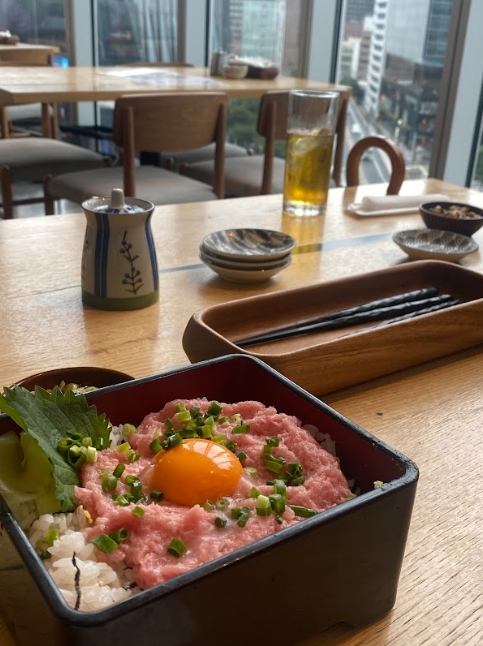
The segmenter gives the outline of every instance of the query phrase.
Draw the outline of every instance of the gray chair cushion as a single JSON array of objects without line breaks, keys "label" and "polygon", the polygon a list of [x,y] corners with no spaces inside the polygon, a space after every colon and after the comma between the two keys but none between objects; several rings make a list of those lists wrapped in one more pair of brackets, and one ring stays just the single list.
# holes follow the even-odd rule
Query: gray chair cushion
[{"label": "gray chair cushion", "polygon": [[[264,157],[259,155],[240,158],[230,158],[225,161],[225,191],[226,195],[241,197],[259,195],[261,190],[262,182]],[[188,177],[208,184],[212,182],[214,164],[210,162],[201,162],[196,164],[192,164],[183,168],[182,173]],[[284,185],[285,159],[275,158],[273,168],[274,168],[272,193],[282,193]]]},{"label": "gray chair cushion", "polygon": [[0,168],[6,166],[10,167],[11,182],[26,181],[41,181],[46,174],[56,175],[62,173],[85,170],[104,167],[104,161],[101,155],[72,144],[52,139],[28,137],[29,138],[0,139]]},{"label": "gray chair cushion", "polygon": [[[211,187],[207,185],[167,170],[152,166],[141,166],[136,169],[136,190],[137,196],[151,201],[155,204],[170,204],[213,200],[217,198]],[[123,169],[118,167],[105,168],[101,171],[87,171],[80,173],[67,173],[51,179],[48,185],[48,193],[56,199],[67,199],[80,204],[87,199],[95,195],[102,196],[109,196],[112,188],[123,187]]]},{"label": "gray chair cushion", "polygon": [[[214,161],[215,151],[215,143],[195,149],[178,152],[163,152],[162,157],[163,163],[170,162],[174,164],[173,169],[178,172],[181,166],[185,165],[207,161]],[[249,154],[246,148],[233,144],[225,143],[225,159],[233,157],[245,157]]]}]

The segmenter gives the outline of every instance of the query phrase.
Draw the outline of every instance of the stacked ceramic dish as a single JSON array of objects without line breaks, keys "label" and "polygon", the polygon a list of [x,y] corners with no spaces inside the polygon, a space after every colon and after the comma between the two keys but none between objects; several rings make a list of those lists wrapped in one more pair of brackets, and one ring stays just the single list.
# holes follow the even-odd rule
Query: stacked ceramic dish
[{"label": "stacked ceramic dish", "polygon": [[209,267],[223,278],[236,282],[256,283],[267,280],[291,264],[292,258],[292,252],[296,245],[296,241],[290,236],[282,232],[262,229],[229,229],[211,233],[204,238],[200,246],[200,258]]}]

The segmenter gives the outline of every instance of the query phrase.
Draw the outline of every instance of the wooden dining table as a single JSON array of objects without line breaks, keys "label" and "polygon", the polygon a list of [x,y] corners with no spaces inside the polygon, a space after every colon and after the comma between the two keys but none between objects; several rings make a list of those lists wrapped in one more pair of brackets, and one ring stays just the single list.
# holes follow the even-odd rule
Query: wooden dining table
[{"label": "wooden dining table", "polygon": [[[192,314],[199,309],[237,299],[343,278],[412,262],[392,240],[394,231],[424,227],[418,213],[360,218],[344,208],[366,195],[382,195],[385,189],[382,184],[362,187],[330,189],[326,215],[305,219],[282,214],[282,195],[265,196],[156,207],[151,226],[159,255],[160,301],[148,308],[129,312],[100,311],[81,304],[81,255],[86,221],[83,213],[0,222],[0,235],[2,360],[0,364],[0,385],[5,386],[36,372],[60,367],[91,365],[118,369],[139,377],[187,365],[189,361],[182,347],[182,334]],[[483,476],[483,404],[483,346],[478,346],[324,395],[323,401],[414,461],[421,473],[394,610],[366,627],[332,626],[309,642],[313,646],[480,646],[483,642],[483,497],[478,482]],[[295,254],[291,265],[269,281],[252,285],[229,282],[219,277],[199,260],[198,248],[202,238],[210,232],[235,227],[258,227],[283,231],[295,237],[300,253]],[[454,200],[483,206],[483,193],[435,180],[405,181],[401,194],[444,193]],[[459,261],[462,266],[483,274],[483,258],[479,250]],[[14,642],[4,623],[0,623],[0,646],[10,646]],[[483,243],[483,229],[474,235],[475,242]]]}]

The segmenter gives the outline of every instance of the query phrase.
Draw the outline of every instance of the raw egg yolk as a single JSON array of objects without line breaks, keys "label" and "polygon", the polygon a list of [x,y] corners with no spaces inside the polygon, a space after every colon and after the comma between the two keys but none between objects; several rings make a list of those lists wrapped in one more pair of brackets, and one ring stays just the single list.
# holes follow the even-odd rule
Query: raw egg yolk
[{"label": "raw egg yolk", "polygon": [[154,460],[154,468],[150,483],[151,488],[163,492],[165,499],[178,504],[191,506],[202,503],[208,500],[215,501],[232,493],[236,486],[243,472],[241,463],[235,455],[225,447],[209,440],[201,439],[185,439],[182,444],[158,453]]}]

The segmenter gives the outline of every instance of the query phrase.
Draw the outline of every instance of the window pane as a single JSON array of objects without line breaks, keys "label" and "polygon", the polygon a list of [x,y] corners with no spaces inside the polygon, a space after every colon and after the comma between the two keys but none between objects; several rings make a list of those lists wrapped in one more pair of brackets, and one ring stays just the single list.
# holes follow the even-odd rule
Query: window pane
[{"label": "window pane", "polygon": [[[305,39],[300,37],[304,14],[304,0],[212,0],[212,10],[210,20],[210,35],[209,52],[220,51],[242,57],[263,58],[276,65],[283,75],[300,76],[300,58]],[[263,152],[263,141],[256,132],[256,125],[259,101],[255,100],[231,100],[229,107],[227,137],[229,141],[253,150],[258,153]],[[277,142],[276,155],[284,156],[283,142]]]},{"label": "window pane", "polygon": [[19,36],[21,42],[35,44],[57,45],[64,54],[66,50],[66,34],[64,0],[44,0],[40,2],[36,0],[0,0],[0,31],[8,29],[13,34]]},{"label": "window pane", "polygon": [[471,183],[471,187],[483,191],[483,120],[480,127],[479,145],[476,153],[476,157],[474,170],[473,177]]},{"label": "window pane", "polygon": [[96,7],[97,12],[98,32],[97,45],[98,49],[99,65],[104,66],[137,62],[176,61],[178,57],[177,38],[177,0],[97,0]]},{"label": "window pane", "polygon": [[[405,156],[408,178],[426,177],[430,160],[452,9],[453,0],[347,0],[342,49],[339,66],[339,82],[353,86],[353,98],[350,103],[348,118],[347,149],[362,137],[371,134],[385,135],[397,143]],[[361,181],[371,183],[388,181],[390,171],[389,161],[383,153],[374,150],[364,156],[360,171]]]}]

